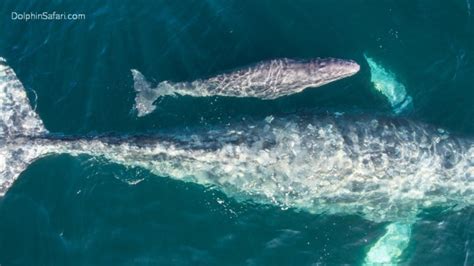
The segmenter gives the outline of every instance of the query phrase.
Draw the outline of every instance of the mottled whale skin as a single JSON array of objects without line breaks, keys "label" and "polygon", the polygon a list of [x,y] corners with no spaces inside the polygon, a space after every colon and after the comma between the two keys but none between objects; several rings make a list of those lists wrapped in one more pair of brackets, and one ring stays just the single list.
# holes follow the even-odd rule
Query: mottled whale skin
[{"label": "mottled whale skin", "polygon": [[200,79],[190,82],[180,82],[164,81],[152,88],[143,75],[135,69],[131,70],[134,80],[134,87],[137,93],[135,106],[138,112],[138,116],[144,116],[154,110],[153,102],[159,97],[167,95],[186,95],[196,97],[218,96],[235,97],[252,97],[269,100],[297,93],[309,87],[318,87],[355,74],[361,69],[355,61],[330,58],[321,58],[301,60],[285,58],[265,61],[221,74],[205,79]]},{"label": "mottled whale skin", "polygon": [[39,158],[53,154],[89,155],[127,166],[144,168],[157,175],[214,187],[237,199],[251,200],[260,203],[305,210],[312,213],[355,214],[376,222],[414,219],[420,210],[436,206],[457,207],[470,206],[474,201],[474,148],[471,141],[440,133],[436,129],[410,121],[362,117],[310,115],[306,117],[299,116],[275,118],[270,122],[252,122],[232,124],[226,127],[202,130],[189,135],[179,132],[171,134],[144,136],[62,137],[50,135],[8,137],[4,145],[6,165],[2,172],[0,193],[4,193],[28,164]]}]

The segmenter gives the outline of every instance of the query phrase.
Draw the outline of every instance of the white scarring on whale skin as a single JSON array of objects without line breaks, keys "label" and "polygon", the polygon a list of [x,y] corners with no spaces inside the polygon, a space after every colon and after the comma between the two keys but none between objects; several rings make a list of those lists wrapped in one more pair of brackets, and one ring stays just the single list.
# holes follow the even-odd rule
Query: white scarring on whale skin
[{"label": "white scarring on whale skin", "polygon": [[153,89],[139,70],[131,69],[134,81],[134,87],[137,93],[135,100],[135,107],[138,112],[138,116],[143,116],[155,110],[154,101],[159,97],[167,95],[187,95],[196,97],[219,96],[242,97],[253,97],[263,99],[273,99],[297,93],[309,87],[318,87],[355,74],[361,69],[355,61],[330,58],[317,58],[308,60],[280,59],[265,61],[206,79],[201,79],[190,82],[179,82],[163,81]]}]

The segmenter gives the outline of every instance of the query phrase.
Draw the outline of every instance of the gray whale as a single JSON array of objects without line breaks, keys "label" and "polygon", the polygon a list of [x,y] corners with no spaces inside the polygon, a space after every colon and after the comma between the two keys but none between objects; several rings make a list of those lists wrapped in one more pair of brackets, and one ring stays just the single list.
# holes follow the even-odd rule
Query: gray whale
[{"label": "gray whale", "polygon": [[355,61],[330,58],[320,58],[305,60],[286,59],[285,58],[265,61],[205,79],[200,79],[190,82],[177,82],[165,81],[161,82],[153,89],[139,70],[131,69],[134,81],[134,87],[137,93],[135,100],[135,107],[138,112],[138,116],[143,116],[151,112],[156,108],[153,104],[155,100],[162,96],[171,95],[186,95],[196,97],[218,96],[237,97],[252,97],[269,100],[297,93],[309,87],[318,87],[355,74],[361,69]]}]

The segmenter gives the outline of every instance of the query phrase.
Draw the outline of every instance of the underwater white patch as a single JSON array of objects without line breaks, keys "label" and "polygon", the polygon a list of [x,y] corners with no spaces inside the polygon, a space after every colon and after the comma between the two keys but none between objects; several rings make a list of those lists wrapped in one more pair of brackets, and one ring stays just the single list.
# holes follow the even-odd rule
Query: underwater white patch
[{"label": "underwater white patch", "polygon": [[412,103],[412,98],[407,93],[405,86],[397,80],[395,74],[387,70],[368,56],[364,55],[365,59],[366,59],[370,69],[371,77],[371,81],[373,84],[375,89],[384,95],[387,99],[392,107],[394,112],[398,114],[404,111],[409,108]]},{"label": "underwater white patch", "polygon": [[386,232],[370,249],[366,256],[365,260],[364,265],[370,266],[375,265],[396,265],[399,261],[399,259],[403,252],[408,246],[411,236],[411,230],[412,224],[408,223],[390,223],[386,228]]}]

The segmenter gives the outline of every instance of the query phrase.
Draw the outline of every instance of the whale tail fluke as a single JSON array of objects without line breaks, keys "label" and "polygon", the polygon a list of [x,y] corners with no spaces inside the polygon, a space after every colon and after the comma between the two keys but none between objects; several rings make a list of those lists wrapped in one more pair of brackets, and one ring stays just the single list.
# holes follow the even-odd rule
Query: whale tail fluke
[{"label": "whale tail fluke", "polygon": [[35,112],[31,106],[23,85],[18,79],[15,73],[7,64],[5,59],[0,56],[0,196],[3,196],[13,182],[32,160],[36,158],[38,154],[36,147],[28,147],[28,143],[25,143],[26,138],[16,138],[15,142],[11,141],[13,136],[17,137],[26,136],[39,136],[48,133],[39,117]]},{"label": "whale tail fluke", "polygon": [[159,98],[163,96],[171,95],[175,95],[172,85],[166,81],[161,82],[157,86],[153,88],[143,75],[142,73],[135,69],[132,69],[131,72],[133,77],[134,83],[134,89],[136,93],[135,102],[134,108],[135,108],[139,117],[142,117],[152,112],[156,109],[154,102]]},{"label": "whale tail fluke", "polygon": [[47,133],[42,121],[31,106],[25,90],[22,84],[18,79],[15,73],[7,64],[4,58],[0,57],[0,135],[8,136],[15,135],[24,135],[33,136]]}]

